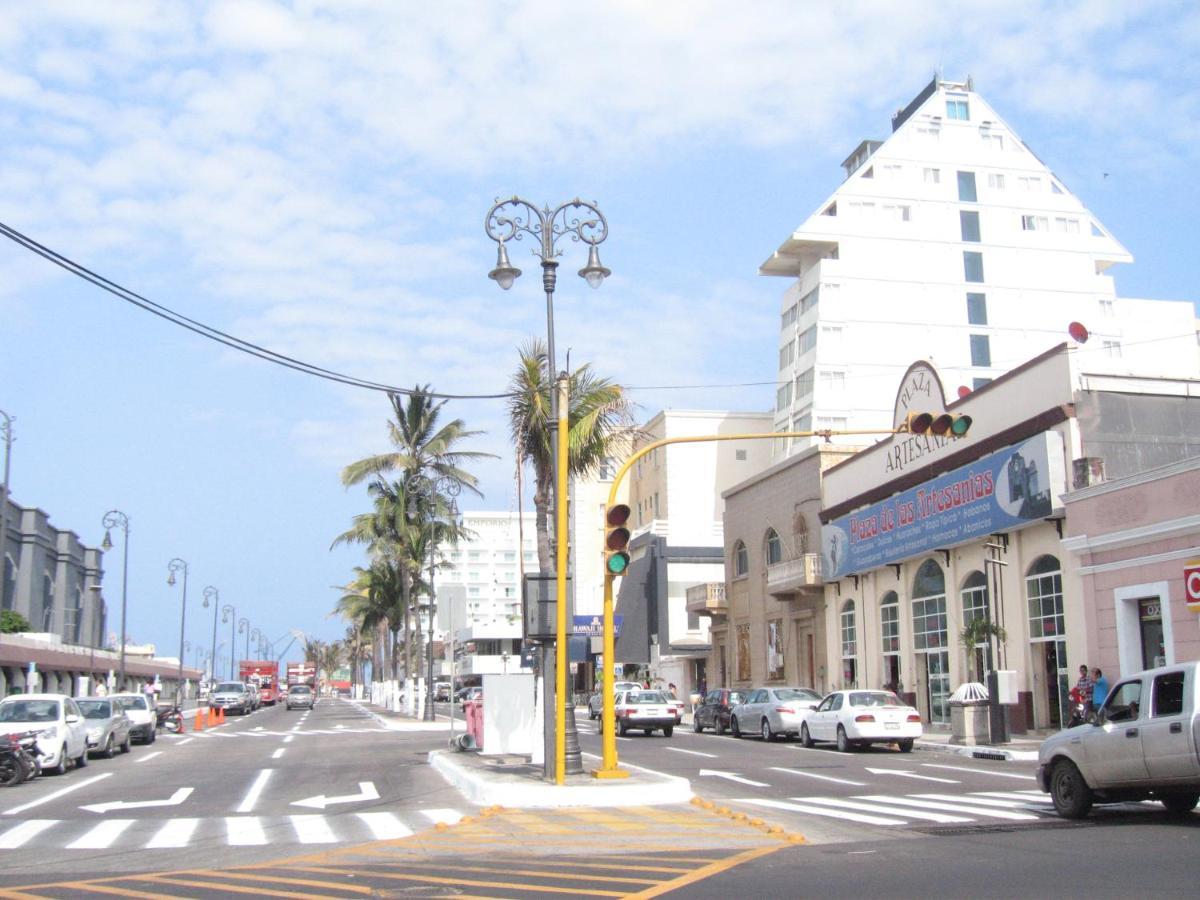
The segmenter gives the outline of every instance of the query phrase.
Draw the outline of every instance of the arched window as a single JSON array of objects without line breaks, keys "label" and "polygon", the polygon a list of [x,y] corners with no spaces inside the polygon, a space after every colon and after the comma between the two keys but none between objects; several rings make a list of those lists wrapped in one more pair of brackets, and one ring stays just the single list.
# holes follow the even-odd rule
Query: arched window
[{"label": "arched window", "polygon": [[855,605],[853,600],[848,600],[842,607],[840,615],[841,648],[842,664],[842,687],[847,688],[857,686],[857,668],[856,657],[857,651]]},{"label": "arched window", "polygon": [[[962,623],[964,628],[977,619],[991,620],[989,591],[986,577],[983,572],[976,570],[967,575],[960,593],[962,613]],[[976,642],[973,653],[969,654],[974,668],[973,674],[977,680],[982,680],[986,671],[992,668],[991,656],[992,648],[990,640]]]},{"label": "arched window", "polygon": [[809,552],[809,533],[807,523],[798,503],[794,505],[793,518],[793,533],[795,545],[797,549],[797,553],[802,554]]},{"label": "arched window", "polygon": [[46,632],[50,632],[53,627],[53,595],[54,591],[53,582],[48,573],[43,575],[41,621],[36,621],[30,624],[35,628],[39,627]]},{"label": "arched window", "polygon": [[13,609],[17,574],[15,563],[9,555],[3,554],[3,563],[2,580],[0,580],[0,608],[7,610]]},{"label": "arched window", "polygon": [[740,540],[735,543],[733,554],[733,568],[735,577],[739,577],[747,575],[749,570],[748,553],[745,543]]},{"label": "arched window", "polygon": [[1065,624],[1063,610],[1062,579],[1061,566],[1056,557],[1045,555],[1035,560],[1028,570],[1026,580],[1026,590],[1030,622],[1030,639],[1047,638],[1051,639],[1060,638],[1065,634]]},{"label": "arched window", "polygon": [[918,680],[924,680],[924,699],[928,706],[930,721],[941,723],[949,721],[950,674],[946,609],[945,574],[934,559],[927,559],[920,566],[914,578],[912,608],[914,650],[918,655]]},{"label": "arched window", "polygon": [[778,534],[773,528],[768,530],[766,537],[766,550],[767,564],[772,565],[781,562],[783,557],[782,544]]},{"label": "arched window", "polygon": [[883,658],[883,682],[886,689],[899,691],[901,682],[900,669],[899,621],[900,615],[898,594],[889,590],[880,600],[881,637]]}]

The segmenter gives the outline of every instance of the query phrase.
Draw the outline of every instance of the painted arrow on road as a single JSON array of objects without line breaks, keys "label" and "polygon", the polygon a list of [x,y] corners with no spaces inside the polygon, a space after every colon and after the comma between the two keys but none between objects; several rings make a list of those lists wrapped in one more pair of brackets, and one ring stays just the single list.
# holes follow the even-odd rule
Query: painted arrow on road
[{"label": "painted arrow on road", "polygon": [[360,794],[329,797],[323,794],[292,802],[292,805],[320,809],[325,809],[328,805],[380,799],[373,782],[359,782]]},{"label": "painted arrow on road", "polygon": [[700,769],[698,775],[702,777],[707,776],[719,777],[750,786],[761,787],[768,786],[766,783],[755,781],[741,776],[737,774],[716,770]]},{"label": "painted arrow on road", "polygon": [[865,770],[873,774],[883,774],[896,775],[909,778],[914,779],[953,784],[959,784],[960,782],[955,780],[921,775],[906,770],[886,769],[881,769],[865,767]]},{"label": "painted arrow on road", "polygon": [[135,801],[114,801],[97,804],[81,806],[81,809],[98,813],[104,813],[115,810],[125,810],[139,808],[162,807],[181,805],[193,792],[192,786],[177,789],[169,798],[161,800]]}]

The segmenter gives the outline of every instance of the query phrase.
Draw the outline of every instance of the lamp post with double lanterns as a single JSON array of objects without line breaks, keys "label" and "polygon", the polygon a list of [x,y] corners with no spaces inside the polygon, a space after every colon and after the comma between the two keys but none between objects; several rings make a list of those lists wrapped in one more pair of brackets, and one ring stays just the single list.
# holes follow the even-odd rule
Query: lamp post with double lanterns
[{"label": "lamp post with double lanterns", "polygon": [[567,628],[566,575],[568,564],[567,507],[567,471],[565,435],[559,434],[567,415],[560,394],[566,395],[566,375],[557,373],[553,305],[559,256],[558,241],[565,238],[588,245],[587,264],[577,273],[595,290],[611,272],[600,262],[598,247],[608,236],[607,220],[595,204],[575,198],[551,210],[548,205],[541,208],[517,196],[496,202],[485,217],[485,231],[498,245],[497,265],[488,275],[504,290],[510,289],[522,272],[509,261],[506,242],[531,237],[536,245],[532,251],[541,263],[547,314],[547,374],[550,381],[550,403],[556,536],[555,570],[556,582],[556,635],[553,655],[543,643],[542,668],[546,699],[545,776],[562,785],[566,774],[582,773],[582,762],[572,703],[567,704]]},{"label": "lamp post with double lanterns", "polygon": [[3,479],[0,483],[0,607],[8,598],[8,580],[6,558],[8,524],[8,507],[11,449],[15,438],[13,427],[14,418],[0,409],[0,435],[3,439],[4,449]]},{"label": "lamp post with double lanterns", "polygon": [[125,690],[126,662],[126,630],[128,562],[129,518],[121,510],[114,509],[106,513],[101,522],[106,531],[101,546],[106,553],[112,548],[111,532],[112,528],[120,528],[124,531],[123,542],[123,569],[121,607],[121,625],[119,663],[119,690]]},{"label": "lamp post with double lanterns", "polygon": [[249,653],[250,635],[250,623],[248,619],[244,617],[238,621],[238,634],[244,633],[246,635],[245,644],[245,654],[244,658],[249,659],[250,657]]},{"label": "lamp post with double lanterns", "polygon": [[222,608],[222,623],[230,622],[231,628],[231,636],[229,644],[230,648],[230,681],[234,681],[234,658],[236,654],[236,610],[234,606],[230,604],[225,604]]},{"label": "lamp post with double lanterns", "polygon": [[424,721],[434,721],[435,686],[434,682],[433,643],[436,609],[435,576],[438,536],[439,501],[445,501],[443,520],[448,520],[454,536],[459,514],[456,497],[461,493],[461,486],[458,480],[448,476],[440,476],[433,479],[427,479],[415,488],[410,498],[410,517],[415,517],[418,511],[418,497],[425,500],[429,519],[430,563],[428,591],[429,595],[427,651],[426,656],[427,670],[426,701],[423,717]]},{"label": "lamp post with double lanterns", "polygon": [[176,572],[182,572],[181,624],[180,629],[180,647],[177,688],[177,702],[182,702],[183,685],[183,674],[185,650],[185,632],[188,568],[187,562],[180,558],[174,558],[167,563],[169,572],[167,583],[171,587],[176,583]]},{"label": "lamp post with double lanterns", "polygon": [[216,681],[217,624],[219,604],[219,589],[210,585],[203,588],[203,607],[207,608],[211,605],[213,609],[213,621],[211,649],[209,656],[210,667],[209,672],[210,685]]}]

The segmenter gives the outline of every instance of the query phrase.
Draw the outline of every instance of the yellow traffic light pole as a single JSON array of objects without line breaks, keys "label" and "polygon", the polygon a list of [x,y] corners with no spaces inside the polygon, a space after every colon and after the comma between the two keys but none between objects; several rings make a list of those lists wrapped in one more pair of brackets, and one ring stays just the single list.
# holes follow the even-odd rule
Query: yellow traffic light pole
[{"label": "yellow traffic light pole", "polygon": [[559,392],[558,399],[557,477],[555,493],[556,545],[556,623],[555,784],[564,784],[566,769],[566,738],[565,734],[567,691],[568,657],[566,584],[568,561],[568,521],[567,514],[569,451],[569,380],[561,376],[554,388]]},{"label": "yellow traffic light pole", "polygon": [[[603,600],[603,656],[601,689],[603,706],[601,723],[602,743],[602,766],[591,773],[597,778],[610,779],[628,777],[628,772],[619,768],[615,729],[615,696],[613,692],[615,651],[613,583],[616,576],[606,566]],[[794,438],[845,436],[908,433],[907,423],[897,429],[829,430],[672,437],[649,443],[630,456],[616,472],[610,489],[606,509],[616,504],[619,486],[632,465],[645,455],[662,446],[685,443],[702,443],[737,440],[758,440]],[[565,627],[563,599],[560,593],[560,646]],[[561,766],[565,766],[565,758],[560,727],[559,760]],[[560,520],[560,548],[565,542],[565,524]],[[561,661],[559,679],[563,677]],[[565,594],[565,586],[559,589]]]}]

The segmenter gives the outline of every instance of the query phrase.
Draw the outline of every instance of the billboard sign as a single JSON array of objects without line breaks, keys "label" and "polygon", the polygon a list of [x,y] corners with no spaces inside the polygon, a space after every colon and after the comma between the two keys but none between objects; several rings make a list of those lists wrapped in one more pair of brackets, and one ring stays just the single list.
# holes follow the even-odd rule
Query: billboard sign
[{"label": "billboard sign", "polygon": [[[572,634],[576,636],[599,637],[603,636],[603,617],[599,615],[574,615],[572,626]],[[614,614],[614,637],[619,636],[623,619],[623,615]]]},{"label": "billboard sign", "polygon": [[822,527],[823,577],[828,581],[906,559],[939,548],[947,548],[987,534],[1015,530],[1051,516],[1056,496],[1065,486],[1062,439],[1056,432],[1045,432],[1020,444],[998,451],[923,484],[839,518]]},{"label": "billboard sign", "polygon": [[1189,560],[1185,565],[1184,572],[1185,596],[1188,609],[1194,612],[1200,613],[1200,559],[1196,560]]}]

